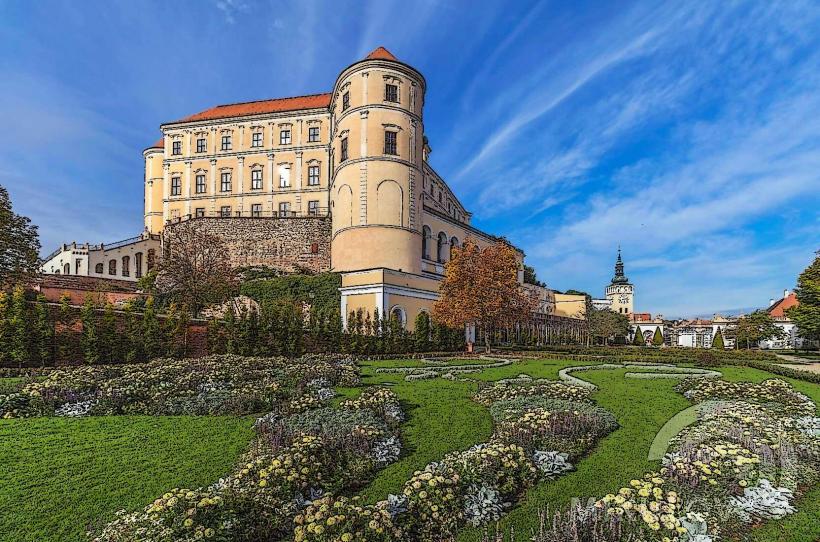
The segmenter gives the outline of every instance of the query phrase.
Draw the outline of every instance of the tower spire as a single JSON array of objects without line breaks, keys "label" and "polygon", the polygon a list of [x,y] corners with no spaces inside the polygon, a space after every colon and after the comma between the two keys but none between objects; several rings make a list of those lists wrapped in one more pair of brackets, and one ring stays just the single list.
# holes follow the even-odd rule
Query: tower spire
[{"label": "tower spire", "polygon": [[612,280],[612,284],[624,283],[628,283],[628,279],[624,273],[624,266],[621,255],[621,249],[619,244],[618,248],[618,252],[615,265],[615,274]]}]

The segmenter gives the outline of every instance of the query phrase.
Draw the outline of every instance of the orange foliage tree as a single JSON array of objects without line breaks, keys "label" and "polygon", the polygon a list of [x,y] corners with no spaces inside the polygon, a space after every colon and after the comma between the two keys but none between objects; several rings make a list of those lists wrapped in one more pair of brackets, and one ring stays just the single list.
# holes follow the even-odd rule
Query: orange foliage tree
[{"label": "orange foliage tree", "polygon": [[536,306],[536,300],[525,292],[518,281],[519,262],[516,251],[508,242],[500,241],[483,249],[468,237],[460,248],[454,248],[450,261],[445,264],[445,277],[439,289],[440,297],[434,306],[433,315],[434,319],[450,327],[459,328],[472,324],[484,331],[486,349],[490,352],[490,335],[493,330],[512,326],[528,320]]}]

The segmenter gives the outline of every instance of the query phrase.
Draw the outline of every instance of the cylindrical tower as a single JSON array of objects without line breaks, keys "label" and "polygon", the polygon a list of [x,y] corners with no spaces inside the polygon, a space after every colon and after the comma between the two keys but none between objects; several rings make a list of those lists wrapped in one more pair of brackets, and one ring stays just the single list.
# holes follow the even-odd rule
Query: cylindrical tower
[{"label": "cylindrical tower", "polygon": [[421,272],[421,203],[423,151],[423,106],[426,82],[417,70],[399,61],[385,49],[380,47],[342,72],[335,83],[331,103],[332,128],[331,159],[332,267],[334,271],[354,271],[381,267],[415,273]]}]

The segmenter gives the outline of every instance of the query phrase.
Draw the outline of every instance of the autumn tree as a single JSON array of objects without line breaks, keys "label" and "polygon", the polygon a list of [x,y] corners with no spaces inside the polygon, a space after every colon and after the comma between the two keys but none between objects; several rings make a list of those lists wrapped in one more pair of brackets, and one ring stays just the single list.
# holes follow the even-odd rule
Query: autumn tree
[{"label": "autumn tree", "polygon": [[40,245],[37,228],[27,217],[14,213],[10,197],[6,188],[0,185],[0,287],[5,288],[26,281],[38,273],[40,264],[39,255]]},{"label": "autumn tree", "polygon": [[820,341],[820,250],[818,255],[810,265],[799,275],[795,294],[798,302],[797,306],[787,309],[787,316],[796,324],[799,336],[808,340]]},{"label": "autumn tree", "polygon": [[198,229],[192,224],[183,224],[166,229],[163,240],[163,255],[158,267],[155,289],[167,300],[185,308],[195,318],[206,305],[223,302],[234,292],[236,284],[236,275],[230,264],[227,254],[227,249],[220,238]]},{"label": "autumn tree", "polygon": [[486,350],[490,352],[490,337],[493,330],[511,326],[528,320],[536,305],[536,300],[525,292],[518,281],[519,261],[517,252],[509,243],[499,241],[483,249],[468,237],[462,246],[453,248],[451,260],[445,264],[445,276],[439,289],[440,297],[434,306],[433,317],[435,321],[452,328],[463,329],[465,325],[473,324],[484,332]]}]

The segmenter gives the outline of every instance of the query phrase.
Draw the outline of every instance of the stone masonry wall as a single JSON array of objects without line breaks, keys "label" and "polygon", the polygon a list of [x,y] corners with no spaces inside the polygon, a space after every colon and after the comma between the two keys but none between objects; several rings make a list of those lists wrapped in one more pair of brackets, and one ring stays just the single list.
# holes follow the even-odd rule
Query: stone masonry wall
[{"label": "stone masonry wall", "polygon": [[200,217],[169,225],[165,228],[191,227],[222,239],[227,249],[233,267],[265,266],[288,272],[294,272],[304,268],[316,272],[330,271],[331,218],[327,217],[254,218],[250,217]]}]

